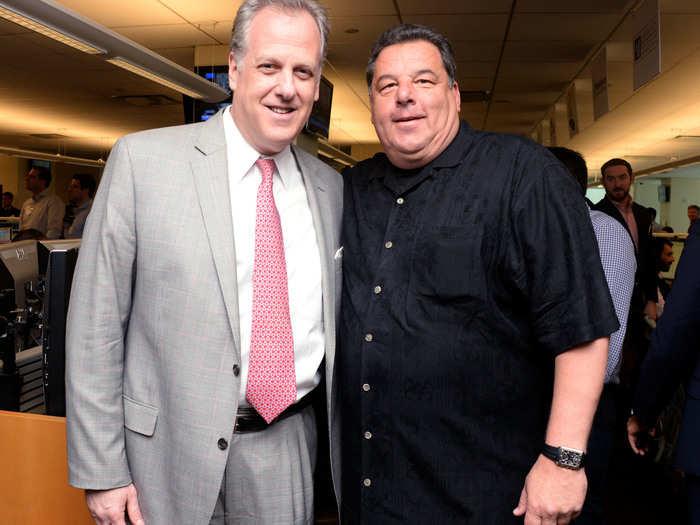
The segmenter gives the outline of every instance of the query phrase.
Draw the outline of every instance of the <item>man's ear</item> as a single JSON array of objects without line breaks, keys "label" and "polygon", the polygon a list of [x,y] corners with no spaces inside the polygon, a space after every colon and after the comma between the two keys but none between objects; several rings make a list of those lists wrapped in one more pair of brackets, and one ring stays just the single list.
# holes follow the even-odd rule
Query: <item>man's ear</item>
[{"label": "man's ear", "polygon": [[456,106],[458,114],[459,113],[461,108],[461,97],[460,92],[457,81],[454,81],[452,87],[453,95],[455,98]]},{"label": "man's ear", "polygon": [[232,92],[235,92],[237,82],[238,72],[238,66],[237,66],[233,50],[229,54],[228,61],[229,69],[228,74],[229,82],[229,86]]}]

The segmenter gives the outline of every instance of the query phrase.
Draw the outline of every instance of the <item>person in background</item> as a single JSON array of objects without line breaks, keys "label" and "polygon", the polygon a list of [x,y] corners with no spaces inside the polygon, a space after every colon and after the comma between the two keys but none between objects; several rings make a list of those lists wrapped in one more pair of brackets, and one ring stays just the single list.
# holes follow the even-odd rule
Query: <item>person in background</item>
[{"label": "person in background", "polygon": [[64,202],[57,196],[49,191],[52,178],[49,170],[42,166],[33,166],[24,178],[26,187],[33,195],[23,203],[20,214],[19,230],[34,229],[45,235],[47,239],[58,239],[63,232],[63,219],[65,212]]},{"label": "person in background", "polygon": [[673,248],[673,243],[667,239],[656,239],[657,267],[657,318],[662,315],[666,300],[671,288],[661,273],[669,271],[675,259]]},{"label": "person in background", "polygon": [[619,329],[586,206],[567,170],[542,147],[522,137],[476,131],[459,119],[460,96],[452,47],[444,36],[427,27],[407,24],[388,29],[375,43],[366,72],[372,120],[385,152],[344,171],[343,240],[343,293],[338,372],[342,403],[342,516],[349,523],[371,524],[440,523],[508,524],[567,523],[579,513],[586,491],[586,475],[582,468],[591,424],[603,384],[609,335]]},{"label": "person in background", "polygon": [[69,201],[73,209],[73,222],[64,229],[64,237],[67,239],[76,239],[82,237],[85,222],[92,206],[94,193],[96,189],[96,183],[94,177],[89,174],[74,174],[68,189]]},{"label": "person in background", "polygon": [[632,414],[627,423],[628,441],[635,453],[644,455],[648,450],[647,438],[656,434],[654,428],[660,415],[672,398],[680,384],[684,384],[686,395],[678,440],[675,446],[674,466],[684,472],[688,503],[688,524],[700,525],[700,454],[697,447],[700,442],[700,346],[698,342],[700,322],[700,309],[697,304],[700,292],[700,225],[697,221],[692,227],[675,272],[675,281],[656,328],[653,333],[650,348],[642,364],[641,372],[632,407]]},{"label": "person in background", "polygon": [[[591,209],[589,204],[589,214],[597,242],[601,261],[615,309],[615,313],[620,324],[620,328],[610,336],[604,388],[599,402],[589,437],[586,470],[588,481],[588,489],[581,515],[575,520],[577,524],[605,524],[604,512],[607,489],[607,475],[617,424],[618,386],[623,344],[627,328],[627,324],[636,268],[636,260],[634,246],[630,237],[620,223],[605,213]],[[584,158],[578,152],[562,147],[550,147],[549,150],[561,161],[578,183],[579,192],[584,196],[587,188],[588,172]]]},{"label": "person in background", "polygon": [[689,221],[688,233],[696,221],[698,217],[700,211],[700,207],[694,204],[690,204],[687,209],[687,214]]},{"label": "person in background", "polygon": [[12,205],[14,197],[13,193],[7,191],[2,193],[1,200],[2,208],[0,211],[0,216],[5,217],[19,217],[20,213],[20,210]]},{"label": "person in background", "polygon": [[651,219],[651,225],[652,233],[657,233],[662,231],[662,229],[661,225],[657,222],[656,221],[656,209],[652,207],[648,207],[647,209],[649,212]]}]

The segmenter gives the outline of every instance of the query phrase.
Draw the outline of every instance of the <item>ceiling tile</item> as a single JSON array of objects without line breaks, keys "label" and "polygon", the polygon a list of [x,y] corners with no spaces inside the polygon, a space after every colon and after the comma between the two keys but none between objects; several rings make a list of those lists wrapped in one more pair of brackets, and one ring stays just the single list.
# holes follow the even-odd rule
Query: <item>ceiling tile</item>
[{"label": "ceiling tile", "polygon": [[532,14],[516,13],[513,18],[508,40],[560,40],[599,41],[607,36],[619,20],[619,16],[611,14]]},{"label": "ceiling tile", "polygon": [[595,41],[554,41],[550,40],[536,41],[517,41],[511,40],[506,43],[503,59],[507,61],[530,62],[546,62],[550,61],[561,62],[583,61],[589,53],[594,49],[597,44]]},{"label": "ceiling tile", "polygon": [[504,14],[482,14],[466,15],[462,14],[450,15],[404,15],[404,23],[422,24],[433,28],[443,34],[452,42],[476,40],[501,41],[504,35],[508,16]]},{"label": "ceiling tile", "polygon": [[397,0],[401,12],[404,17],[408,15],[444,14],[487,13],[497,13],[508,14],[513,0],[494,0],[486,2],[477,0],[464,0],[460,1],[450,0]]}]

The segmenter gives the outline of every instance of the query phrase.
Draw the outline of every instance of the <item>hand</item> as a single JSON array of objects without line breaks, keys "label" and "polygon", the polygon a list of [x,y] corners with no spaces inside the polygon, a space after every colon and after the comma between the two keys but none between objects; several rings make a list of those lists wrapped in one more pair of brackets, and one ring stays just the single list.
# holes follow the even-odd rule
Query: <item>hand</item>
[{"label": "hand", "polygon": [[113,489],[103,490],[86,490],[86,502],[91,515],[98,525],[126,525],[125,516],[125,510],[133,525],[145,525],[138,503],[137,493],[133,483],[126,486]]},{"label": "hand", "polygon": [[652,301],[648,301],[644,309],[644,316],[649,318],[655,321],[657,320],[657,312],[656,303]]},{"label": "hand", "polygon": [[562,525],[567,524],[579,515],[584,502],[587,488],[587,480],[584,470],[572,470],[557,466],[553,461],[540,455],[527,476],[518,505],[513,511],[514,516],[525,516],[523,525]]},{"label": "hand", "polygon": [[635,453],[639,455],[644,455],[648,450],[648,445],[638,446],[638,442],[645,432],[651,437],[655,436],[656,433],[654,428],[643,427],[636,416],[632,415],[627,422],[627,426],[628,442]]}]

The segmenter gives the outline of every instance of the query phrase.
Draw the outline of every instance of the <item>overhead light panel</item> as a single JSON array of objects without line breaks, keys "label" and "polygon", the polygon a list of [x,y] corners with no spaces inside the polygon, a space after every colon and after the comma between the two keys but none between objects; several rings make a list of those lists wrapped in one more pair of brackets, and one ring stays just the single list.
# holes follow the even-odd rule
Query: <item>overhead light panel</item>
[{"label": "overhead light panel", "polygon": [[37,21],[17,10],[10,9],[0,4],[0,17],[19,25],[48,37],[61,43],[72,47],[86,53],[97,55],[106,53],[105,50],[88,44],[63,32],[59,31],[44,23]]},{"label": "overhead light panel", "polygon": [[0,146],[0,154],[22,158],[51,161],[61,163],[102,168],[105,164],[104,160],[100,159],[95,160],[81,157],[68,156],[37,151],[6,147]]},{"label": "overhead light panel", "polygon": [[196,99],[202,99],[203,95],[178,84],[172,82],[130,62],[120,57],[116,57],[112,58],[106,59],[107,62],[136,74],[174,90]]},{"label": "overhead light panel", "polygon": [[87,53],[99,56],[109,62],[141,76],[194,98],[216,103],[224,101],[230,96],[226,90],[214,83],[99,24],[51,0],[0,0],[0,17]]}]

